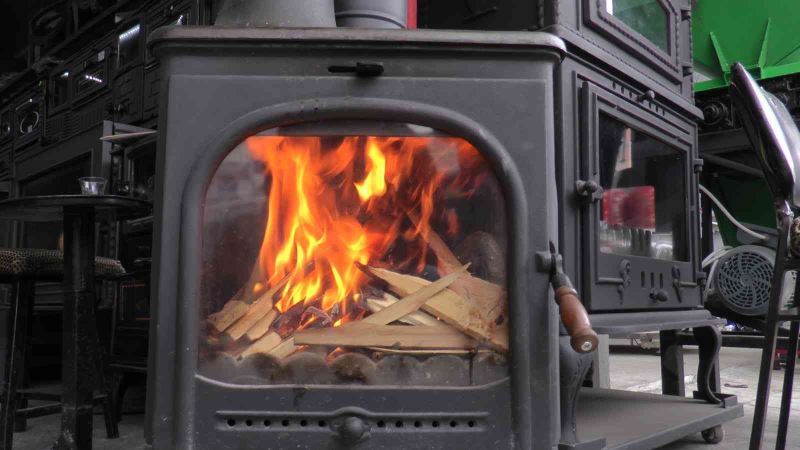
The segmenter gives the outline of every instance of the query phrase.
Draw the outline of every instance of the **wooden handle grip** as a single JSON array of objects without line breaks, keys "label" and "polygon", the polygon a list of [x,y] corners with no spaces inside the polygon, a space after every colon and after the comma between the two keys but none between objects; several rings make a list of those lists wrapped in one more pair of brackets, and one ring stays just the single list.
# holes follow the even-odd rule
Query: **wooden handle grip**
[{"label": "wooden handle grip", "polygon": [[567,331],[571,338],[571,345],[574,350],[579,353],[588,353],[593,351],[597,348],[598,342],[598,337],[596,332],[592,329],[587,312],[573,289],[566,286],[562,286],[555,291],[555,301],[559,305],[560,317]]}]

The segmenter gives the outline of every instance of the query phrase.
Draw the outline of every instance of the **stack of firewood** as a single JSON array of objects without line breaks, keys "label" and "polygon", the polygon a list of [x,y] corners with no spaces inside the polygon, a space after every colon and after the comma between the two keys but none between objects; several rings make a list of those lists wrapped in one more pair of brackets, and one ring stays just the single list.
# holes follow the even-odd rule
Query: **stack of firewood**
[{"label": "stack of firewood", "polygon": [[465,352],[489,349],[502,353],[508,352],[508,325],[506,293],[502,286],[469,274],[469,264],[462,264],[437,234],[431,230],[426,237],[429,246],[438,260],[439,280],[432,281],[380,267],[364,266],[359,268],[382,288],[371,289],[359,302],[370,312],[361,318],[336,326],[329,320],[325,326],[301,329],[279,325],[289,311],[282,314],[274,307],[275,298],[286,282],[286,278],[248,299],[246,293],[252,292],[251,283],[218,311],[208,316],[209,344],[236,357],[263,354],[281,360],[307,346],[317,346],[337,348],[359,348],[390,352],[424,353],[428,354]]}]

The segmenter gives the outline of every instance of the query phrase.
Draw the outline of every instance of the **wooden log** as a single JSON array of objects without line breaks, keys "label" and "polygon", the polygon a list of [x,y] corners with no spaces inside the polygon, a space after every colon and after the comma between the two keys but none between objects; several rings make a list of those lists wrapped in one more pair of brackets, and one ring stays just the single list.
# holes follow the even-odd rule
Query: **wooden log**
[{"label": "wooden log", "polygon": [[388,347],[400,349],[412,348],[423,349],[471,349],[477,346],[476,342],[457,330],[450,328],[422,326],[384,325],[366,323],[362,320],[338,327],[301,330],[294,334],[294,344],[354,347]]},{"label": "wooden log", "polygon": [[[503,303],[503,299],[495,301],[493,310],[482,309],[476,304],[449,289],[444,289],[427,300],[420,308],[481,342],[485,341],[497,349],[504,352],[508,351],[508,341],[507,318],[499,325],[493,320],[488,320],[493,317],[497,320],[500,316],[497,307],[498,302]],[[410,275],[400,274],[383,268],[366,267],[368,273],[381,279],[387,283],[393,291],[400,295],[409,295],[432,283],[427,280]]]},{"label": "wooden log", "polygon": [[238,300],[230,300],[225,304],[221,310],[208,316],[207,321],[213,328],[219,332],[223,332],[225,330],[240,318],[245,315],[250,306],[249,304]]},{"label": "wooden log", "polygon": [[430,299],[455,281],[468,266],[463,266],[459,270],[426,285],[420,286],[412,292],[408,292],[401,300],[384,309],[361,320],[360,322],[381,325],[388,324],[416,311]]},{"label": "wooden log", "polygon": [[[476,277],[466,273],[453,282],[449,289],[475,305],[480,311],[480,315],[486,322],[485,328],[494,330],[500,321],[499,335],[494,337],[499,341],[507,341],[507,314],[506,293],[503,287]],[[426,241],[438,260],[440,273],[444,275],[453,272],[455,267],[459,267],[461,263],[444,241],[432,228],[427,234]],[[416,226],[419,226],[419,219],[415,212],[409,212],[408,216]],[[397,292],[401,295],[407,295],[402,292]]]},{"label": "wooden log", "polygon": [[[451,326],[439,320],[424,311],[419,310],[398,319],[398,322],[404,323],[409,325],[438,326],[450,327]],[[374,297],[365,298],[365,302],[368,308],[374,313],[386,308],[400,300],[388,293],[383,293],[382,298]]]},{"label": "wooden log", "polygon": [[249,329],[245,335],[249,341],[254,341],[260,338],[266,334],[269,330],[269,328],[278,316],[278,311],[273,308],[267,315],[262,318],[257,322]]},{"label": "wooden log", "polygon": [[240,356],[244,358],[254,354],[263,353],[268,354],[279,345],[281,344],[283,340],[279,334],[273,331],[268,333],[253,343],[242,352]]},{"label": "wooden log", "polygon": [[246,313],[225,332],[228,337],[233,340],[237,340],[247,333],[254,325],[273,311],[273,297],[285,284],[288,280],[288,275],[261,295],[255,302],[251,304]]},{"label": "wooden log", "polygon": [[295,345],[293,338],[287,338],[278,345],[268,352],[269,355],[281,360],[300,350],[300,346]]},{"label": "wooden log", "polygon": [[483,231],[477,231],[468,235],[454,250],[454,252],[459,261],[471,262],[470,270],[473,276],[497,284],[504,284],[506,278],[505,269],[505,253],[491,234]]}]

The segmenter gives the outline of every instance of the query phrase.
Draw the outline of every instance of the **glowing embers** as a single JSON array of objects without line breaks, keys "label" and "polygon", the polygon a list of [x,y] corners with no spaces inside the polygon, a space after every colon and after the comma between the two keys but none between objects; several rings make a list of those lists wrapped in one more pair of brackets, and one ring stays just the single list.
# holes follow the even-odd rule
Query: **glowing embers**
[{"label": "glowing embers", "polygon": [[[323,136],[291,136],[261,135],[248,138],[227,160],[260,162],[264,188],[262,203],[266,203],[263,231],[251,230],[263,237],[249,277],[232,299],[208,298],[207,332],[201,362],[218,361],[221,353],[227,358],[268,357],[279,365],[307,349],[330,364],[344,354],[355,353],[377,361],[377,354],[413,354],[415,358],[461,355],[469,359],[481,353],[504,354],[508,349],[507,310],[505,288],[505,209],[498,182],[478,150],[462,139],[449,137]],[[237,226],[234,216],[217,218],[228,228]],[[237,176],[230,183],[241,183]]]}]

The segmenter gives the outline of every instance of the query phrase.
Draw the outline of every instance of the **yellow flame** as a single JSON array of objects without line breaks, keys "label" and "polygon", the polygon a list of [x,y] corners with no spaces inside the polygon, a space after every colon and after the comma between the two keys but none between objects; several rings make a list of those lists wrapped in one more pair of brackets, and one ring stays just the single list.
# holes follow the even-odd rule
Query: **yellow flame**
[{"label": "yellow flame", "polygon": [[367,143],[367,163],[366,167],[367,175],[361,183],[354,183],[359,196],[362,201],[366,201],[373,197],[381,196],[386,193],[386,184],[385,180],[386,166],[386,159],[378,144],[371,138]]}]

